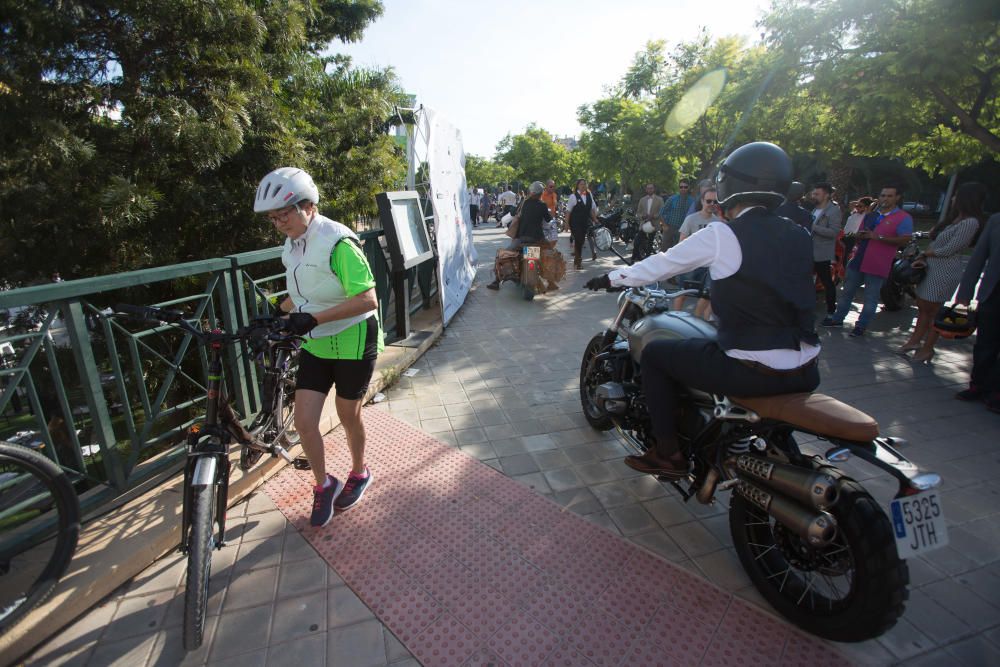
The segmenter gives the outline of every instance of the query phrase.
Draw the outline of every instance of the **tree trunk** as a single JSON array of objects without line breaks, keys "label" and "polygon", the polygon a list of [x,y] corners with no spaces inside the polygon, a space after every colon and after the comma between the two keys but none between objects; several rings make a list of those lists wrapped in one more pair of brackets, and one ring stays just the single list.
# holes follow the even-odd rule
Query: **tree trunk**
[{"label": "tree trunk", "polygon": [[830,166],[829,175],[829,180],[835,189],[833,198],[844,207],[848,200],[852,171],[847,158],[842,157],[834,160]]}]

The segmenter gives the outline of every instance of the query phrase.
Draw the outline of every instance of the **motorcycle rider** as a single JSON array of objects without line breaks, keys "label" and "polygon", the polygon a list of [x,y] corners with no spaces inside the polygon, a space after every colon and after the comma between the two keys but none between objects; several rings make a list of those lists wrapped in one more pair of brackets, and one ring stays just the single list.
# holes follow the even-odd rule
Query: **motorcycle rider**
[{"label": "motorcycle rider", "polygon": [[[546,204],[540,200],[545,186],[539,181],[535,181],[529,187],[529,195],[512,221],[511,226],[517,225],[517,235],[505,250],[520,250],[523,245],[532,244],[539,244],[548,245],[544,235],[543,224],[553,219]],[[500,289],[500,277],[496,274],[494,282],[487,285],[487,289],[496,290]],[[548,289],[553,290],[558,289],[558,286],[550,281]]]},{"label": "motorcycle rider", "polygon": [[783,201],[792,177],[792,161],[780,147],[766,142],[753,142],[736,149],[722,162],[717,178],[718,199],[728,222],[715,222],[671,248],[633,265],[588,281],[588,289],[603,289],[612,286],[641,286],[707,265],[712,281],[711,306],[718,320],[718,340],[693,339],[657,340],[645,346],[641,359],[643,382],[655,443],[643,456],[627,456],[625,463],[640,472],[681,479],[688,474],[688,463],[679,448],[674,421],[676,384],[688,386],[707,392],[746,397],[813,391],[820,382],[817,360],[820,348],[814,325],[814,297],[812,241],[807,231],[772,211]]}]

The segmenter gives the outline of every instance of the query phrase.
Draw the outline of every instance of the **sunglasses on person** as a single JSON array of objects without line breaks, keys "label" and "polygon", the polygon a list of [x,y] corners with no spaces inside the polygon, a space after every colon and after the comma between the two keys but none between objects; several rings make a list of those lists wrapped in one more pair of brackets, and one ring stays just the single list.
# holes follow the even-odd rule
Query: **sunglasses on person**
[{"label": "sunglasses on person", "polygon": [[704,202],[707,205],[714,205],[718,203],[718,199],[705,199]]}]

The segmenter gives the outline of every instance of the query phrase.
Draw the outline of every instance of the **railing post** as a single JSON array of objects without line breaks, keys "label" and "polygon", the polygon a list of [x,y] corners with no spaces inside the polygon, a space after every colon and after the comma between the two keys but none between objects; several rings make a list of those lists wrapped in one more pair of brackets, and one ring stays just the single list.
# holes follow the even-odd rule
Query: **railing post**
[{"label": "railing post", "polygon": [[[236,259],[230,256],[230,268],[226,271],[228,279],[219,281],[220,299],[219,305],[226,330],[234,333],[246,320],[245,311],[241,310],[241,284],[240,270]],[[233,376],[227,379],[226,384],[229,399],[235,401],[238,411],[245,415],[253,414],[252,403],[248,384],[249,379],[243,363],[244,347],[232,345],[227,347],[226,352],[229,361],[228,368]]]},{"label": "railing post", "polygon": [[93,436],[97,441],[101,449],[105,472],[111,484],[120,492],[127,489],[127,479],[117,447],[117,442],[107,402],[100,379],[100,371],[93,353],[82,305],[78,299],[58,303],[65,320],[67,333],[69,337],[83,392],[91,419]]}]

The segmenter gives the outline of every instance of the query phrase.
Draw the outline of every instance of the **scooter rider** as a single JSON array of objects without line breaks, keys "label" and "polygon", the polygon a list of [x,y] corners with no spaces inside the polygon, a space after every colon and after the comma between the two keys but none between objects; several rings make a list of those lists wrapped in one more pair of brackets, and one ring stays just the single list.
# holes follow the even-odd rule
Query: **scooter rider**
[{"label": "scooter rider", "polygon": [[[516,236],[508,246],[507,250],[519,250],[523,245],[540,243],[545,241],[543,224],[553,219],[546,204],[540,200],[545,186],[539,181],[535,181],[529,187],[529,196],[522,204],[511,225],[517,224],[517,231]],[[486,286],[490,289],[498,290],[500,286],[500,278],[496,276],[494,281]]]},{"label": "scooter rider", "polygon": [[792,177],[792,161],[780,147],[766,142],[753,142],[734,150],[720,166],[717,182],[718,198],[728,222],[713,222],[675,246],[634,265],[588,281],[587,288],[600,289],[612,286],[641,286],[707,265],[712,279],[711,306],[718,319],[718,339],[657,340],[645,346],[641,359],[643,385],[651,418],[655,445],[642,456],[628,456],[624,462],[637,471],[681,479],[688,474],[688,463],[679,449],[674,420],[676,383],[712,393],[749,397],[813,391],[820,382],[817,360],[820,349],[814,323],[815,295],[811,238],[805,230],[772,211],[783,201]]}]

